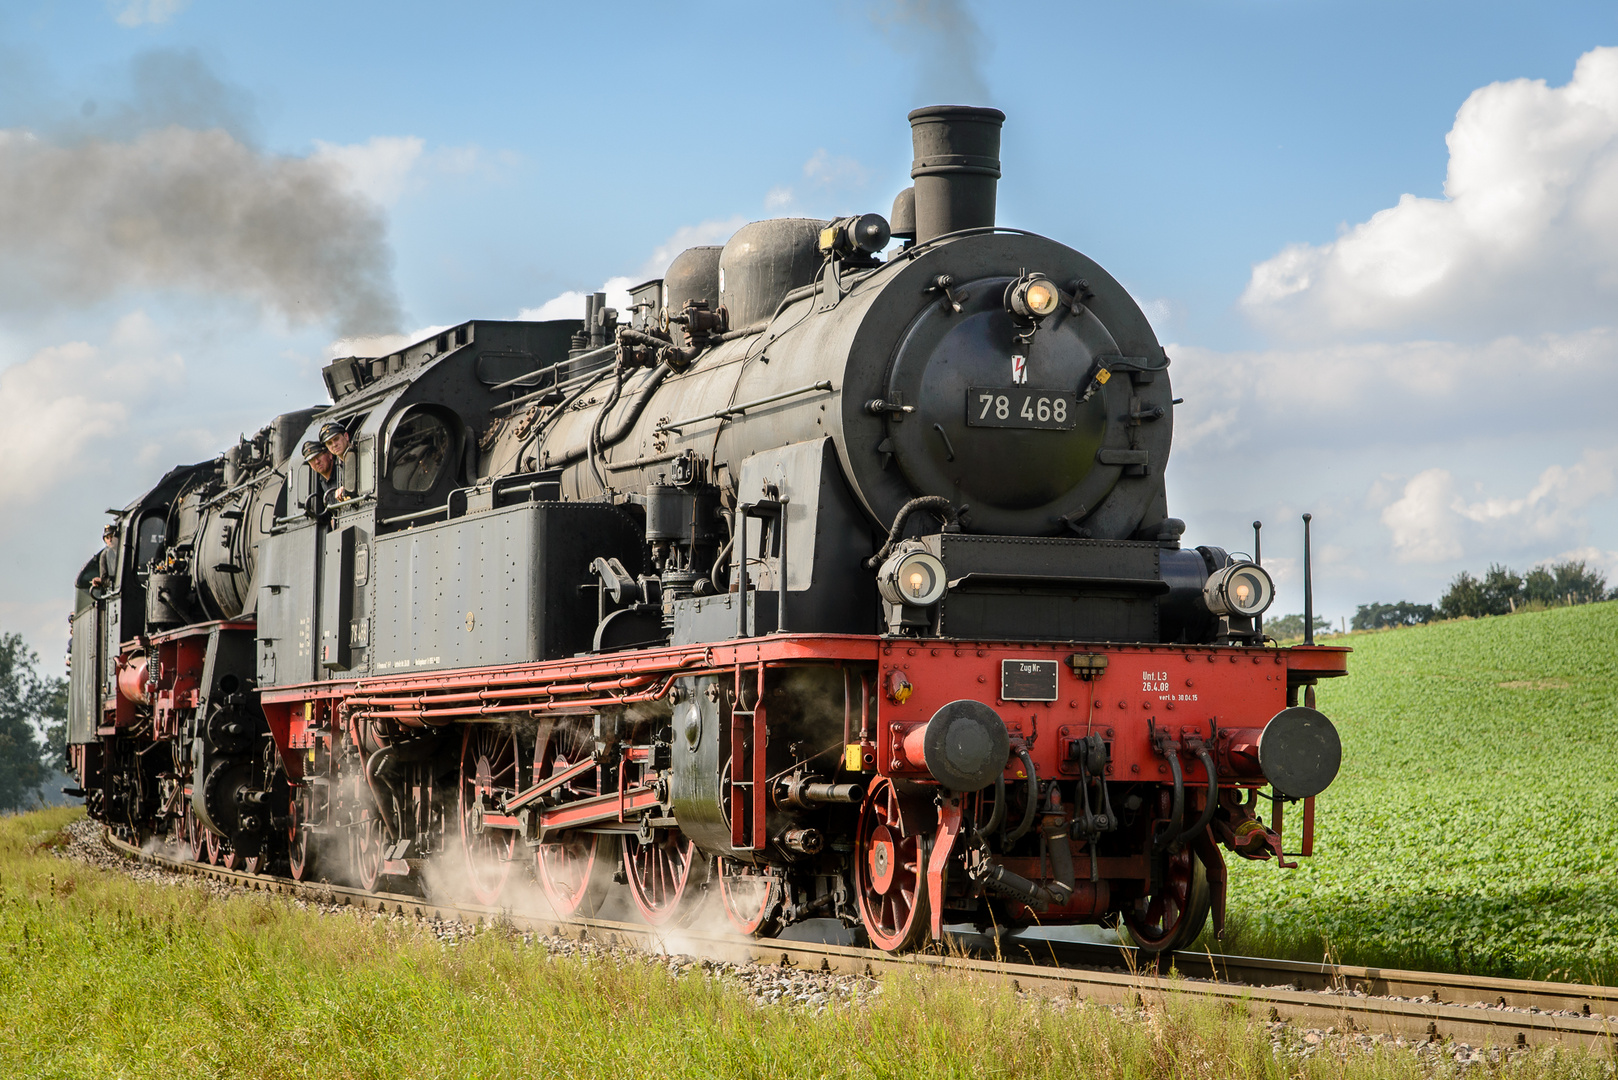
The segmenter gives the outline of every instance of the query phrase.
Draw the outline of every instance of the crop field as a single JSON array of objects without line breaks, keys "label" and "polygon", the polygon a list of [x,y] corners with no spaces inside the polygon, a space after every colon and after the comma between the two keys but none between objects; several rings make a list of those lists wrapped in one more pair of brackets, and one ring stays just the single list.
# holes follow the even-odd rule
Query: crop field
[{"label": "crop field", "polygon": [[[1353,646],[1349,677],[1320,684],[1317,705],[1340,727],[1345,762],[1337,783],[1318,799],[1315,857],[1291,871],[1232,858],[1232,926],[1224,943],[1202,942],[1216,950],[1317,960],[1328,954],[1341,962],[1522,977],[1618,983],[1618,602],[1332,638]],[[1301,812],[1287,819],[1290,846],[1296,844]]]},{"label": "crop field", "polygon": [[[732,981],[639,960],[586,960],[552,953],[497,927],[450,945],[412,922],[300,910],[285,899],[256,895],[217,899],[200,886],[147,883],[50,855],[71,810],[0,818],[0,1076],[23,1078],[352,1078],[645,1077],[1127,1077],[1135,1080],[1195,1076],[1352,1080],[1449,1075],[1455,1064],[1388,1047],[1338,1059],[1326,1044],[1305,1058],[1299,1035],[1273,1033],[1219,1008],[1175,992],[1133,1017],[1081,1003],[1023,998],[1007,989],[928,969],[884,977],[875,996],[826,1008],[759,1004]],[[1609,1055],[1538,1050],[1490,1068],[1491,1077],[1610,1077]]]}]

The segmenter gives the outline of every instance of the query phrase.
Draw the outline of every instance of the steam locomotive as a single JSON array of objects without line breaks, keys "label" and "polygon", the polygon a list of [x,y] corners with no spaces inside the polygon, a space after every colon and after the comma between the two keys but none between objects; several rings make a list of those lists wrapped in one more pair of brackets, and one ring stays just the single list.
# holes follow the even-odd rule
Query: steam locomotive
[{"label": "steam locomotive", "polygon": [[[70,755],[91,814],[129,837],[183,845],[196,860],[394,891],[447,881],[492,906],[531,879],[563,918],[625,896],[650,923],[678,921],[715,899],[739,931],[764,935],[806,918],[836,918],[892,952],[938,940],[946,924],[1121,923],[1148,954],[1184,946],[1225,913],[1225,853],[1280,862],[1311,851],[1314,801],[1340,767],[1338,734],[1312,704],[1316,680],[1346,674],[1346,649],[1273,646],[1261,629],[1274,586],[1260,564],[1214,547],[1184,547],[1164,491],[1174,412],[1167,357],[1138,305],[1106,271],[1070,246],[994,223],[1002,112],[941,105],[911,112],[914,182],[883,216],[757,221],[720,246],[687,249],[618,312],[597,292],[580,320],[464,323],[386,356],[340,358],[323,369],[331,404],[286,414],[213,460],[176,468],[116,515],[116,557],[100,587],[95,559],[79,575],[71,654]],[[343,495],[335,500],[297,450],[333,421],[344,426]],[[1283,810],[1301,800],[1300,836],[1283,844]]]}]

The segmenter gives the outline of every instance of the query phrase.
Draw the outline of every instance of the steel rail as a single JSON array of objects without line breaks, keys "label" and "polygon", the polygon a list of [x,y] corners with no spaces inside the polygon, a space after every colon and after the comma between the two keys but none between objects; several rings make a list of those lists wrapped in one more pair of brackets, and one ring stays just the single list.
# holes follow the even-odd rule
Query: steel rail
[{"label": "steel rail", "polygon": [[[741,963],[769,963],[853,974],[935,969],[1105,1004],[1143,1005],[1190,997],[1211,998],[1256,1020],[1432,1041],[1455,1040],[1478,1046],[1577,1045],[1611,1051],[1618,1041],[1618,988],[1190,953],[1174,953],[1173,964],[1189,980],[1140,970],[1135,952],[1128,947],[1051,945],[1052,963],[1010,961],[957,952],[893,956],[879,950],[593,919],[570,920],[475,904],[445,903],[407,894],[379,892],[236,871],[143,851],[105,831],[106,842],[127,857],[175,871],[224,881],[250,890],[335,902],[381,913],[408,914],[475,925],[497,923],[542,934],[667,953],[672,940],[683,954],[698,946],[711,958]],[[1064,952],[1112,970],[1060,966],[1057,953]],[[1030,955],[1045,942],[1020,941],[1015,948]],[[1397,1000],[1407,996],[1433,1000]]]}]

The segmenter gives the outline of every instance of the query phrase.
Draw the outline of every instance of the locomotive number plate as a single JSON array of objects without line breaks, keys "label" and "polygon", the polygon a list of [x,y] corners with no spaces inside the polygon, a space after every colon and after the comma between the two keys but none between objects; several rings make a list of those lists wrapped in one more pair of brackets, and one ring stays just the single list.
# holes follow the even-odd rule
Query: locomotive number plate
[{"label": "locomotive number plate", "polygon": [[966,421],[969,426],[1069,430],[1076,426],[1077,412],[1077,393],[1070,391],[1021,387],[1007,388],[970,387],[966,394]]},{"label": "locomotive number plate", "polygon": [[1002,661],[1002,687],[1000,697],[1005,700],[1030,701],[1055,701],[1058,695],[1058,661],[1007,659]]}]

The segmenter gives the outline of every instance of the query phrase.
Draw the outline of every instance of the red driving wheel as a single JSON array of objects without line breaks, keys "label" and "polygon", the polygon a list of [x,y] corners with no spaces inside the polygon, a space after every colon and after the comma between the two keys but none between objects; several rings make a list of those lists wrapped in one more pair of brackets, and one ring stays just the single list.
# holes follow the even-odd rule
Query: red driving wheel
[{"label": "red driving wheel", "polygon": [[483,828],[482,814],[499,809],[503,799],[517,792],[519,785],[519,759],[517,733],[511,725],[467,724],[463,738],[459,790],[459,818],[468,879],[478,903],[495,906],[510,874],[520,840],[516,830]]},{"label": "red driving wheel", "polygon": [[769,936],[778,928],[778,918],[783,895],[782,880],[766,868],[753,866],[730,858],[721,857],[716,860],[717,887],[722,905],[733,927],[740,933],[755,936]]},{"label": "red driving wheel", "polygon": [[289,871],[296,881],[311,881],[315,879],[319,861],[316,851],[318,842],[311,831],[304,827],[306,811],[304,803],[307,792],[295,788],[289,801],[288,848]]},{"label": "red driving wheel", "polygon": [[198,819],[194,809],[188,806],[185,812],[186,828],[186,837],[190,859],[195,862],[206,862],[208,857],[207,846],[207,831]]},{"label": "red driving wheel", "polygon": [[[570,832],[551,838],[536,849],[536,869],[541,887],[559,918],[593,915],[611,887],[616,840],[596,833]],[[544,724],[536,742],[533,777],[536,783],[569,770],[592,757],[594,748],[593,734],[585,724],[564,719]],[[599,794],[598,770],[588,767],[552,792],[560,801]]]},{"label": "red driving wheel", "polygon": [[[890,952],[904,951],[919,945],[930,930],[929,904],[925,873],[926,841],[933,816],[922,805],[901,806],[901,794],[888,778],[878,778],[872,786],[861,809],[856,839],[855,876],[857,905],[866,933],[874,946]],[[912,830],[905,832],[907,822]]]},{"label": "red driving wheel", "polygon": [[1162,882],[1157,890],[1137,900],[1124,913],[1124,922],[1141,952],[1153,956],[1167,953],[1190,945],[1200,933],[1207,919],[1211,905],[1211,894],[1202,862],[1189,847],[1166,858]]},{"label": "red driving wheel", "polygon": [[696,862],[696,849],[688,837],[674,829],[660,829],[651,843],[643,843],[633,836],[623,840],[623,860],[630,892],[636,907],[648,924],[656,926],[667,924],[681,914],[691,914],[694,910],[702,871]]},{"label": "red driving wheel", "polygon": [[354,849],[353,865],[355,869],[356,883],[366,891],[376,891],[382,875],[384,849],[387,845],[387,835],[384,823],[373,813],[369,813],[352,830]]}]

